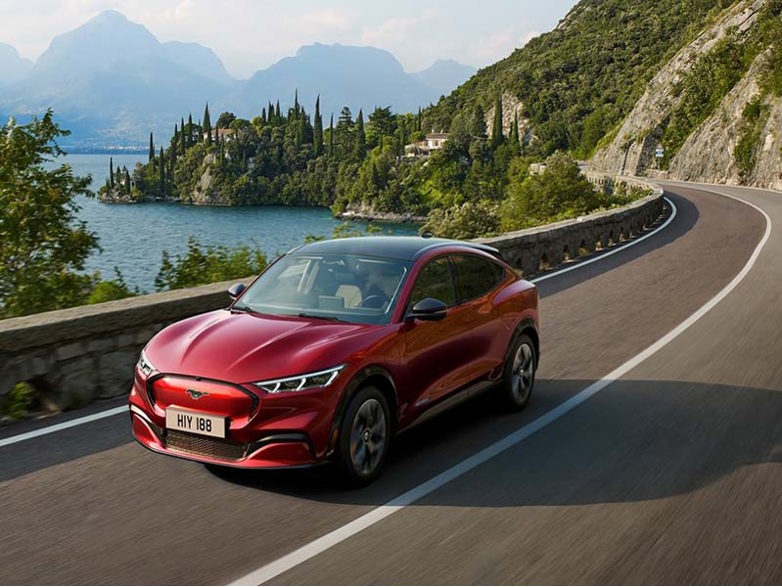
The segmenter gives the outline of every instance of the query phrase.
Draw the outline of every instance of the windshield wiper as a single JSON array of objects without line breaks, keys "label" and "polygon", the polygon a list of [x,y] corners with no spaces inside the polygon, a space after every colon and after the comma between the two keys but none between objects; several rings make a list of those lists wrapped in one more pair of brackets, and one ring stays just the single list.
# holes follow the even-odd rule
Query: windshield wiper
[{"label": "windshield wiper", "polygon": [[297,314],[298,317],[307,318],[312,318],[330,321],[343,322],[346,321],[342,319],[337,317],[331,316],[317,315],[304,312]]},{"label": "windshield wiper", "polygon": [[254,310],[247,305],[242,303],[236,303],[234,304],[229,308],[231,312],[254,312]]}]

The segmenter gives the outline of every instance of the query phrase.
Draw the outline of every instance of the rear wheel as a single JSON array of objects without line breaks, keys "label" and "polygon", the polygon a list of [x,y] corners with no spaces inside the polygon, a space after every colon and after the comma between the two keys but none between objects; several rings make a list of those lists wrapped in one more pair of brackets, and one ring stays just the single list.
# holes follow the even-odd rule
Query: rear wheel
[{"label": "rear wheel", "polygon": [[350,400],[341,423],[339,441],[339,461],[343,470],[351,481],[358,484],[369,483],[378,477],[384,463],[390,439],[391,427],[390,412],[384,395],[378,388],[368,386],[363,388]]},{"label": "rear wheel", "polygon": [[507,354],[504,369],[503,380],[497,389],[497,395],[503,407],[510,411],[519,411],[525,408],[529,401],[533,390],[537,363],[537,357],[533,340],[526,334],[518,334],[512,341]]}]

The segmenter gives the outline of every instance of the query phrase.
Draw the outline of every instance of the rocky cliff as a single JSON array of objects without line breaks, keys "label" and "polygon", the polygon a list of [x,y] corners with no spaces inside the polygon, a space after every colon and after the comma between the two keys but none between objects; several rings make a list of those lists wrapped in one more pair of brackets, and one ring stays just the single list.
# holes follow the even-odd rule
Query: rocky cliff
[{"label": "rocky cliff", "polygon": [[[692,43],[681,49],[650,81],[643,95],[617,131],[597,152],[591,162],[592,169],[606,172],[667,177],[673,179],[741,184],[782,189],[782,98],[764,80],[778,67],[774,59],[779,37],[780,2],[773,0],[744,0],[730,8]],[[698,76],[707,80],[698,86]],[[684,140],[676,140],[677,132]]]}]

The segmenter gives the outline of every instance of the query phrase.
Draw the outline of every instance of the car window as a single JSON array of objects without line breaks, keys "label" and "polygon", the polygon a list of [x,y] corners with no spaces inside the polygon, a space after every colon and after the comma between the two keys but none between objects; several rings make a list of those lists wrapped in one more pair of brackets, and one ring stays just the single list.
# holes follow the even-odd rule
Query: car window
[{"label": "car window", "polygon": [[344,255],[334,254],[314,255],[292,254],[282,258],[261,275],[242,297],[241,304],[256,312],[280,315],[309,315],[351,322],[381,324],[389,322],[410,263],[399,260],[348,254]]},{"label": "car window", "polygon": [[504,268],[488,259],[472,255],[458,255],[451,257],[461,301],[468,301],[481,296],[493,289],[505,276]]},{"label": "car window", "polygon": [[450,263],[446,257],[441,257],[431,261],[422,269],[417,278],[410,301],[410,308],[423,299],[428,298],[432,298],[440,300],[449,306],[455,305],[456,301],[456,294],[450,268]]}]

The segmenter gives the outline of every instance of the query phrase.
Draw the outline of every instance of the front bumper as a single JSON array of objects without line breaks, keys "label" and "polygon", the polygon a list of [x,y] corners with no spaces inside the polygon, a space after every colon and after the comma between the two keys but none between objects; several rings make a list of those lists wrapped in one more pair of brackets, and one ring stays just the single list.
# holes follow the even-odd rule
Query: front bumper
[{"label": "front bumper", "polygon": [[[149,391],[149,383],[137,376],[130,394],[129,403],[132,431],[136,441],[155,452],[210,464],[252,469],[300,467],[313,465],[329,457],[332,425],[338,401],[339,389],[329,389],[307,392],[295,392],[272,397],[267,394],[259,394],[259,403],[250,414],[230,418],[225,439],[212,437],[165,428],[165,406],[160,405]],[[187,406],[184,397],[177,407],[195,409],[193,405]]]}]

